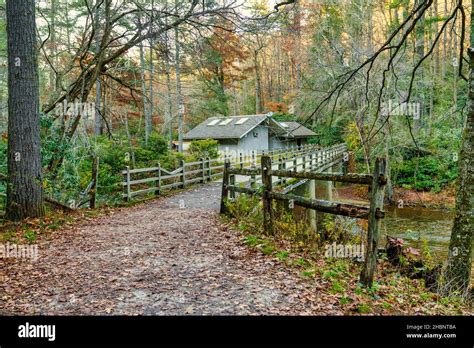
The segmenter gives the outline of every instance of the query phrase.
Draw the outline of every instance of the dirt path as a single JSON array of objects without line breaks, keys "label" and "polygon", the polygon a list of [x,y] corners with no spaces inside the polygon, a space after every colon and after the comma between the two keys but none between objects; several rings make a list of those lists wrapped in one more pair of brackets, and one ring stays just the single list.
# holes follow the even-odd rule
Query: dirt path
[{"label": "dirt path", "polygon": [[[336,300],[327,296],[323,299],[318,298],[318,286],[303,279],[274,259],[251,249],[241,243],[238,233],[228,229],[220,223],[217,214],[220,190],[219,185],[211,184],[169,197],[120,210],[110,216],[101,217],[81,226],[58,233],[58,237],[41,243],[39,247],[39,259],[34,263],[26,261],[8,263],[3,267],[8,279],[0,284],[0,314],[5,314],[150,315],[193,315],[300,314],[342,314]],[[179,208],[184,203],[186,209]]]}]

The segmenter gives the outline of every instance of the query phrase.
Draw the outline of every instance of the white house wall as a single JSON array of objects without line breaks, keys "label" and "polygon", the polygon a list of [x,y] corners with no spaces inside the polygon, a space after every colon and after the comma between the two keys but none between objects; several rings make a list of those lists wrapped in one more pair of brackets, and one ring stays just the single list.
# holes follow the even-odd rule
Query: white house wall
[{"label": "white house wall", "polygon": [[[229,154],[233,153],[236,155],[239,153],[249,153],[253,150],[255,151],[268,150],[269,146],[268,131],[268,127],[261,125],[263,126],[258,126],[247,134],[247,135],[237,141],[238,140],[219,140],[219,152]],[[253,136],[255,132],[258,136]]]}]

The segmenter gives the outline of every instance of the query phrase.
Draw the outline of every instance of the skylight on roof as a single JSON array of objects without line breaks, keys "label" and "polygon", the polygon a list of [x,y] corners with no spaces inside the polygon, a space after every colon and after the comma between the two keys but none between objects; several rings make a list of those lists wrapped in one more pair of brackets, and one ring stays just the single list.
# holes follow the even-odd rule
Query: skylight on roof
[{"label": "skylight on roof", "polygon": [[239,125],[244,124],[248,119],[249,118],[242,118],[240,119],[234,124]]},{"label": "skylight on roof", "polygon": [[218,125],[223,126],[224,126],[230,123],[231,121],[232,123],[232,119],[228,118],[230,119],[227,119],[223,121]]},{"label": "skylight on roof", "polygon": [[220,120],[218,119],[216,119],[214,120],[209,123],[208,122],[208,126],[213,126],[217,124]]},{"label": "skylight on roof", "polygon": [[283,122],[280,122],[280,125],[285,128],[288,128],[289,127],[287,123]]}]

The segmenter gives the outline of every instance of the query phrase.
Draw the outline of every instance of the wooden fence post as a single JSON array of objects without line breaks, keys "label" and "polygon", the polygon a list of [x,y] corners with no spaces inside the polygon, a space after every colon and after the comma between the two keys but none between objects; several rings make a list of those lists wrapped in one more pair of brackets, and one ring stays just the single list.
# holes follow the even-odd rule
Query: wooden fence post
[{"label": "wooden fence post", "polygon": [[347,174],[348,173],[349,161],[350,157],[350,153],[348,151],[344,151],[346,152],[343,152],[343,156],[342,169],[343,174]]},{"label": "wooden fence post", "polygon": [[366,248],[365,263],[360,278],[361,283],[368,288],[372,287],[377,260],[377,244],[381,225],[381,221],[377,216],[377,212],[383,211],[384,191],[385,185],[381,179],[384,179],[386,167],[386,162],[384,158],[378,158],[376,159],[370,195],[370,204],[368,222],[368,231]]},{"label": "wooden fence post", "polygon": [[272,190],[272,177],[268,175],[268,171],[271,170],[272,163],[270,157],[266,156],[262,156],[261,161],[262,176],[262,180],[264,188],[263,197],[262,195],[263,201],[264,230],[265,233],[273,234],[272,209],[272,201],[269,194]]},{"label": "wooden fence post", "polygon": [[226,204],[226,203],[228,196],[229,175],[228,169],[230,168],[230,163],[228,159],[226,159],[225,162],[224,166],[223,179],[221,196],[221,200],[220,213],[223,214],[228,214],[228,210]]},{"label": "wooden fence post", "polygon": [[205,160],[204,158],[200,158],[200,166],[202,181],[202,183],[205,183],[206,182],[205,165]]},{"label": "wooden fence post", "polygon": [[131,200],[131,187],[130,183],[131,179],[130,170],[130,166],[126,166],[126,179],[127,187],[127,197],[126,199],[129,203]]},{"label": "wooden fence post", "polygon": [[[251,188],[255,188],[256,186],[256,175],[254,174],[253,173],[250,177],[250,186]],[[256,169],[256,164],[253,162],[252,161],[251,168],[252,169]]]},{"label": "wooden fence post", "polygon": [[186,187],[185,186],[185,162],[184,160],[180,160],[180,167],[182,168],[181,183],[182,188]]},{"label": "wooden fence post", "polygon": [[96,207],[97,187],[98,182],[99,166],[99,160],[98,156],[93,158],[92,169],[92,177],[93,183],[91,189],[91,198],[89,202],[89,207],[93,209]]},{"label": "wooden fence post", "polygon": [[212,177],[211,159],[210,157],[207,157],[207,173],[208,171],[207,181],[211,181]]},{"label": "wooden fence post", "polygon": [[244,166],[243,159],[243,155],[241,151],[239,154],[239,167],[242,169]]},{"label": "wooden fence post", "polygon": [[[236,181],[235,176],[235,174],[231,174],[229,177],[229,181],[230,185],[235,186]],[[230,197],[231,199],[235,199],[236,195],[235,196],[235,191],[231,191],[230,193]]]},{"label": "wooden fence post", "polygon": [[157,168],[157,179],[156,183],[157,189],[155,192],[155,195],[159,195],[161,192],[161,165],[162,164],[158,163]]}]

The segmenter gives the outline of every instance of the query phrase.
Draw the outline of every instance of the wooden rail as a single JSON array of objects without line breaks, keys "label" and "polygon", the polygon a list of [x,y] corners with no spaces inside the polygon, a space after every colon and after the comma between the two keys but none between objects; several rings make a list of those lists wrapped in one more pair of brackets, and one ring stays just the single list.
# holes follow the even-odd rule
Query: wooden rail
[{"label": "wooden rail", "polygon": [[136,196],[153,193],[154,195],[158,195],[163,191],[178,188],[183,188],[190,184],[203,183],[217,179],[223,176],[225,163],[227,161],[236,167],[228,170],[239,170],[252,176],[255,182],[261,174],[261,169],[256,167],[261,161],[262,156],[269,156],[274,159],[280,158],[282,162],[292,161],[307,155],[306,163],[298,163],[297,166],[308,166],[311,157],[314,163],[318,160],[317,154],[320,150],[320,161],[324,157],[330,158],[331,153],[336,154],[337,148],[331,148],[321,150],[319,146],[313,145],[303,145],[305,146],[287,148],[268,151],[252,151],[246,154],[240,153],[234,157],[224,156],[224,158],[218,159],[203,158],[198,161],[190,162],[181,161],[179,167],[172,171],[166,170],[159,164],[155,167],[133,169],[127,166],[121,173],[124,177],[122,184],[124,191],[122,196],[125,200],[130,201]]},{"label": "wooden rail", "polygon": [[[203,158],[198,161],[192,162],[185,162],[181,160],[178,168],[172,171],[166,170],[159,163],[156,167],[132,169],[128,166],[122,172],[124,179],[122,183],[125,192],[121,195],[126,201],[131,201],[133,197],[144,194],[153,193],[158,196],[162,191],[177,188],[183,188],[190,184],[201,183],[205,183],[223,175],[224,164],[217,159]],[[142,178],[134,178],[139,174]],[[131,190],[137,187],[137,190]]]},{"label": "wooden rail", "polygon": [[[377,158],[373,174],[337,173],[327,173],[321,172],[333,165],[342,161],[342,156],[345,151],[345,146],[337,145],[327,149],[319,150],[316,162],[313,153],[307,161],[308,154],[303,155],[301,163],[295,161],[293,166],[282,169],[287,163],[278,158],[277,169],[272,169],[275,165],[270,156],[261,156],[261,168],[236,168],[231,166],[230,162],[226,162],[223,178],[221,204],[221,213],[228,214],[227,204],[230,204],[229,197],[233,197],[237,193],[261,196],[263,208],[264,230],[268,233],[273,234],[273,223],[272,200],[290,201],[295,205],[322,212],[356,218],[368,220],[368,227],[367,248],[365,258],[365,264],[360,279],[363,284],[368,287],[372,286],[375,271],[377,256],[377,244],[380,228],[381,219],[386,215],[383,211],[384,188],[387,182],[385,174],[385,159]],[[285,178],[292,178],[308,180],[322,180],[366,185],[370,187],[370,201],[368,206],[350,204],[311,199],[283,192],[275,192],[273,188],[274,184],[273,177],[278,177],[277,184],[285,183]],[[257,189],[254,181],[250,188],[235,185],[235,175],[254,177],[261,174],[261,184]]]}]

